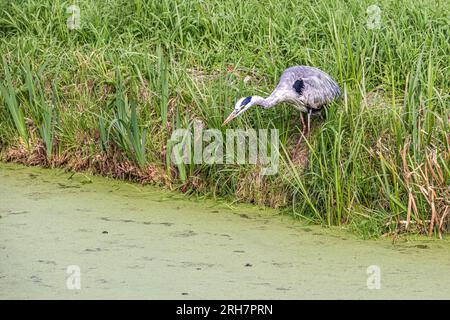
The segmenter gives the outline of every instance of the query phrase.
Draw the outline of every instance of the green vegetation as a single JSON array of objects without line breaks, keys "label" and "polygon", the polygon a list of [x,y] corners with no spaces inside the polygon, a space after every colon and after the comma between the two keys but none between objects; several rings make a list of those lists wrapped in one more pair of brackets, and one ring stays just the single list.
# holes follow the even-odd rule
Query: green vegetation
[{"label": "green vegetation", "polygon": [[[327,225],[351,225],[359,233],[369,236],[407,231],[439,235],[450,228],[450,85],[449,1],[377,1],[381,11],[380,30],[366,27],[368,5],[373,1],[297,1],[179,0],[146,1],[140,0],[88,1],[4,0],[0,3],[0,51],[3,57],[3,66],[0,71],[0,147],[3,160],[83,170],[114,177],[156,183],[185,191],[278,207],[302,218]],[[239,97],[252,94],[268,95],[286,67],[299,64],[316,66],[331,74],[344,89],[341,101],[330,106],[322,116],[314,119],[311,135],[303,141],[301,153],[294,162],[289,158],[301,131],[298,113],[287,105],[268,110],[254,109],[232,123],[230,127],[277,128],[280,133],[282,160],[277,176],[259,176],[259,167],[230,165],[172,165],[168,159],[170,134],[176,129],[188,127],[194,119],[201,120],[206,128],[226,129],[221,124]],[[81,29],[68,30],[66,8],[74,3],[81,9]]]}]

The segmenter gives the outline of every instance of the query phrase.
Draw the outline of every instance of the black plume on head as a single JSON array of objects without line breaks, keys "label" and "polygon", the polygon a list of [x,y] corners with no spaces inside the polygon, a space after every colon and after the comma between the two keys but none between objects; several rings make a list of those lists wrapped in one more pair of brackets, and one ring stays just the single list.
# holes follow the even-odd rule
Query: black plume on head
[{"label": "black plume on head", "polygon": [[300,95],[304,92],[302,92],[304,87],[304,83],[302,79],[295,81],[295,84],[294,82],[293,87],[298,94]]},{"label": "black plume on head", "polygon": [[246,97],[241,103],[241,106],[247,105],[251,100],[251,96],[248,96],[250,97]]}]

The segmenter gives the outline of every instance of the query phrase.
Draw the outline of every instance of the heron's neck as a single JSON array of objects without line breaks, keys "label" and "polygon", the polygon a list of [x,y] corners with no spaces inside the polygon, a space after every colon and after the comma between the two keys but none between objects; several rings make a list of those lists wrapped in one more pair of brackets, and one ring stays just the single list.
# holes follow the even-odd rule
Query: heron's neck
[{"label": "heron's neck", "polygon": [[261,106],[266,109],[271,108],[278,104],[279,103],[283,101],[282,97],[281,97],[276,94],[272,93],[271,95],[266,98],[265,98],[258,96],[254,96],[253,95],[252,100],[256,106],[257,105]]}]

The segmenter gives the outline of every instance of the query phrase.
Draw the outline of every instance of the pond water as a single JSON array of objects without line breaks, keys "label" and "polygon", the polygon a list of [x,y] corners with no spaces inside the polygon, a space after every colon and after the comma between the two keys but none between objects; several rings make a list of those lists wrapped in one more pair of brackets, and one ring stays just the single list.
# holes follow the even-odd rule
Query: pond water
[{"label": "pond water", "polygon": [[222,201],[188,199],[181,194],[99,177],[0,163],[0,299],[37,298],[188,299],[288,299],[343,298],[367,299],[374,298],[450,298],[450,242],[433,239],[410,240],[392,243],[392,239],[362,240],[339,229],[327,229],[317,226],[308,226],[287,216],[281,216],[274,210],[262,209],[244,205],[230,205]]}]

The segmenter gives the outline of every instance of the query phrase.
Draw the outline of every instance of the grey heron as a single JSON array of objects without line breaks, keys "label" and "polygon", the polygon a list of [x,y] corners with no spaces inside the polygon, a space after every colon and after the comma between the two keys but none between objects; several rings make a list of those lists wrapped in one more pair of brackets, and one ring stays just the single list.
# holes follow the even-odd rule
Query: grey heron
[{"label": "grey heron", "polygon": [[[341,91],[337,83],[326,73],[318,68],[307,66],[293,66],[285,70],[281,76],[278,84],[273,92],[266,98],[258,96],[250,96],[239,99],[235,105],[234,110],[226,119],[222,125],[225,125],[253,106],[259,106],[265,109],[269,109],[280,103],[286,103],[291,105],[303,113],[307,113],[308,119],[308,133],[310,129],[310,119],[311,115],[319,112],[326,105],[340,96]],[[301,119],[303,127],[303,135],[305,130],[305,125],[302,115]]]}]

